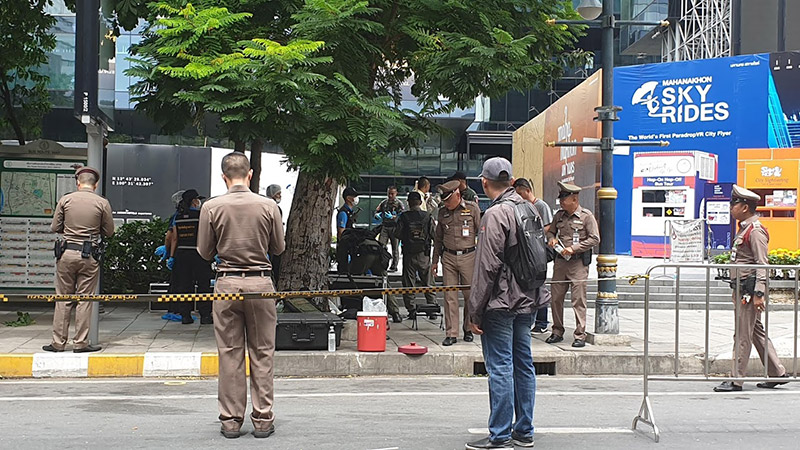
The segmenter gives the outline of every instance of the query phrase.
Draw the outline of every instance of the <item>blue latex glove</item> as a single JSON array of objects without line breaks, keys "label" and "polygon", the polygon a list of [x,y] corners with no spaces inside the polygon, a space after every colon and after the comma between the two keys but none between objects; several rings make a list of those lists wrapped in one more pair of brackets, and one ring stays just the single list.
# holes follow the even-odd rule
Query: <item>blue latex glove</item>
[{"label": "blue latex glove", "polygon": [[156,249],[154,253],[155,255],[160,257],[160,261],[164,261],[167,257],[167,251],[166,246],[162,245]]},{"label": "blue latex glove", "polygon": [[384,212],[384,217],[387,219],[392,219],[392,213],[390,212]]},{"label": "blue latex glove", "polygon": [[168,269],[171,270],[173,269],[174,263],[174,257],[169,257],[171,258],[167,259],[167,264],[166,264]]},{"label": "blue latex glove", "polygon": [[221,264],[221,260],[218,255],[215,255],[214,258],[214,260],[218,265]]}]

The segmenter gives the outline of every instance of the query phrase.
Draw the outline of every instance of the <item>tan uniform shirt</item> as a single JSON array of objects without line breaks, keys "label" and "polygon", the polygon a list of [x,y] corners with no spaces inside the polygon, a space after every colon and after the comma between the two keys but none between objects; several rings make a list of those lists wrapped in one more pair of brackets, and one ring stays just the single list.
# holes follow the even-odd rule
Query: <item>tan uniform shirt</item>
[{"label": "tan uniform shirt", "polygon": [[475,247],[478,230],[480,223],[480,209],[477,203],[462,200],[461,204],[454,210],[450,210],[444,207],[439,210],[434,242],[435,253],[434,258],[437,258],[443,254],[444,248],[455,251],[471,249]]},{"label": "tan uniform shirt", "polygon": [[[559,239],[565,248],[571,246],[575,254],[580,254],[596,246],[600,241],[598,225],[594,216],[589,210],[579,206],[577,210],[570,216],[563,209],[556,212],[553,218],[553,222],[550,227],[547,234],[548,241],[555,237]],[[577,229],[579,237],[579,242],[573,242],[573,234]]]},{"label": "tan uniform shirt", "polygon": [[[739,230],[734,239],[734,251],[732,259],[733,264],[768,264],[768,243],[769,239],[767,231],[761,224],[758,216],[755,215],[739,223]],[[756,271],[756,279],[755,290],[765,292],[766,288],[766,269],[737,269],[738,277],[742,279]],[[753,229],[748,234],[749,228]],[[747,240],[744,239],[747,233]]]},{"label": "tan uniform shirt", "polygon": [[201,207],[199,223],[197,247],[198,252],[204,259],[210,260],[217,254],[221,261],[216,268],[220,272],[234,272],[271,270],[271,265],[266,254],[280,255],[285,249],[284,233],[279,209],[275,201],[251,192],[245,185],[235,185],[230,188],[226,194],[209,200]]},{"label": "tan uniform shirt", "polygon": [[95,236],[109,237],[114,233],[114,226],[112,210],[108,200],[97,194],[91,188],[81,188],[80,190],[62,196],[57,205],[51,225],[51,230],[55,233],[63,234],[66,241],[74,243],[81,243]]}]

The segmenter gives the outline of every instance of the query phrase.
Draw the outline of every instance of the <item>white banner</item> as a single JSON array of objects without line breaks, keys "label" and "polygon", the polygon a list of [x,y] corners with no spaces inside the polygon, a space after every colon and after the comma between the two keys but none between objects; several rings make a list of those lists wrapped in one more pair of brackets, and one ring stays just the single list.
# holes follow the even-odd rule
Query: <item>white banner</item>
[{"label": "white banner", "polygon": [[670,221],[670,261],[679,263],[690,262],[702,262],[704,253],[704,222],[701,218],[696,220],[674,220]]}]

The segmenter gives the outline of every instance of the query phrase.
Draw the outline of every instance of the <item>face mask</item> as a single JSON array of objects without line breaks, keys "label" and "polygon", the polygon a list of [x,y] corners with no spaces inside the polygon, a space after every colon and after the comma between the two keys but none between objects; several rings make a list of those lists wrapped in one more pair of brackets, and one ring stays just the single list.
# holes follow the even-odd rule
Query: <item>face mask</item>
[{"label": "face mask", "polygon": [[359,197],[355,197],[353,203],[355,204],[353,205],[358,205],[359,203]]},{"label": "face mask", "polygon": [[281,198],[279,197],[275,199],[274,199],[276,203],[277,204],[281,203]]}]

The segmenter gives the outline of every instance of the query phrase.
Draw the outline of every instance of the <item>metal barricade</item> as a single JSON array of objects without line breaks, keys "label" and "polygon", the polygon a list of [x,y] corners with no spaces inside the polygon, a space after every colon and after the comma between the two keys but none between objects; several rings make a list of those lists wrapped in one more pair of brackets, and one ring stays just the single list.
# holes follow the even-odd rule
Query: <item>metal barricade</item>
[{"label": "metal barricade", "polygon": [[[645,280],[644,315],[643,384],[643,398],[638,414],[633,420],[632,429],[636,430],[639,423],[649,425],[653,430],[655,443],[659,441],[660,432],[656,423],[649,394],[649,381],[716,381],[759,382],[783,382],[798,381],[798,302],[800,279],[800,266],[785,266],[746,264],[659,264],[649,268]],[[711,376],[709,356],[710,350],[710,285],[712,269],[730,269],[731,280],[737,280],[737,269],[767,269],[763,323],[765,338],[765,343],[769,345],[769,291],[770,285],[769,270],[794,271],[792,290],[793,294],[793,346],[792,369],[785,372],[792,377],[786,378],[770,377],[768,371],[768,348],[764,349],[761,361],[764,366],[763,377],[732,377]],[[675,347],[673,376],[664,376],[652,375],[649,358],[650,330],[650,274],[657,269],[675,269]],[[679,351],[680,337],[680,286],[682,269],[705,269],[705,315],[703,376],[681,376]],[[734,305],[734,338],[733,365],[739,360],[739,349],[737,345],[739,333],[739,319],[742,305],[740,287],[740,283],[736,282],[732,297]]]}]

